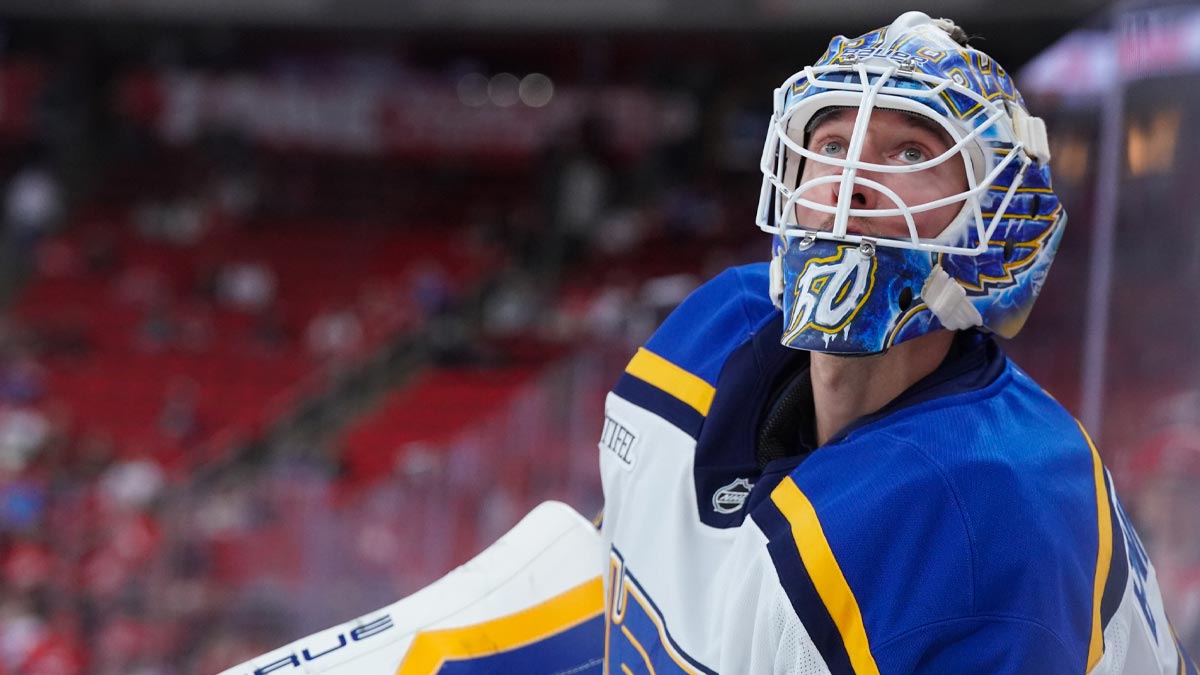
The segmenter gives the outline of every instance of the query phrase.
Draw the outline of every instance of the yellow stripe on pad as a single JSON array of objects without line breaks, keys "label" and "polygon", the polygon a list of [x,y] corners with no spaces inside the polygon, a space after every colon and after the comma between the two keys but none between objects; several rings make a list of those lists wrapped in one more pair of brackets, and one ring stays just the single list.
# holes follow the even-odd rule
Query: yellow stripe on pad
[{"label": "yellow stripe on pad", "polygon": [[396,675],[431,675],[438,672],[444,662],[492,655],[521,647],[555,635],[601,615],[604,611],[602,579],[596,577],[540,604],[513,614],[470,626],[422,632],[417,635],[399,668],[395,671]]},{"label": "yellow stripe on pad", "polygon": [[859,606],[832,551],[813,506],[789,476],[771,494],[771,499],[790,524],[792,535],[800,556],[817,592],[837,627],[852,666],[856,675],[879,675],[879,670],[871,652]]},{"label": "yellow stripe on pad", "polygon": [[1105,585],[1109,575],[1112,553],[1112,527],[1108,494],[1106,487],[1103,464],[1094,443],[1081,424],[1076,421],[1091,451],[1096,497],[1098,533],[1098,549],[1094,588],[1091,637],[1089,645],[1087,671],[1091,672],[1102,658],[1104,650],[1103,637],[1103,627],[1101,623],[1101,604]]},{"label": "yellow stripe on pad", "polygon": [[627,373],[656,387],[685,403],[705,416],[709,411],[715,392],[715,388],[702,379],[644,348],[640,348],[626,368]]}]

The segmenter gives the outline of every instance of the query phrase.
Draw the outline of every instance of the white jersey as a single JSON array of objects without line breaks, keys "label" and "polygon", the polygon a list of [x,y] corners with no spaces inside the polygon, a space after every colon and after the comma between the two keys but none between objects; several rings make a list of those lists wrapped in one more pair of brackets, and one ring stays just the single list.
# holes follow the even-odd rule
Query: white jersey
[{"label": "white jersey", "polygon": [[[806,354],[778,346],[780,316],[760,289],[768,288],[764,264],[728,271],[693,294],[636,355],[608,398],[600,449],[606,505],[601,535],[607,551],[605,655],[608,673],[1064,673],[1197,674],[1164,615],[1155,573],[1084,430],[983,335],[963,333],[943,366],[878,413],[859,420],[817,449],[806,447],[802,428],[787,426],[787,409],[803,405],[794,375],[804,371]],[[772,436],[795,440],[791,453],[765,452]]]}]

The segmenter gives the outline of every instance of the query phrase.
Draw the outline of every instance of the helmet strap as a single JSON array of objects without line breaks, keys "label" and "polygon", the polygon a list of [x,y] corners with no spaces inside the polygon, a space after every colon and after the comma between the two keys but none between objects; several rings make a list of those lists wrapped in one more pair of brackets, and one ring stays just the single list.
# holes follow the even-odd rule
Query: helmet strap
[{"label": "helmet strap", "polygon": [[927,278],[921,292],[921,296],[926,305],[947,330],[961,330],[983,325],[983,319],[973,304],[967,299],[965,289],[951,277],[938,263]]},{"label": "helmet strap", "polygon": [[769,289],[770,297],[775,307],[781,311],[783,307],[784,279],[782,264],[782,252],[776,252],[772,257],[769,267]]},{"label": "helmet strap", "polygon": [[1013,124],[1014,134],[1023,147],[1026,155],[1037,161],[1039,166],[1043,166],[1050,160],[1051,155],[1045,122],[1040,118],[1032,116],[1019,106],[1013,105],[1006,105]]}]

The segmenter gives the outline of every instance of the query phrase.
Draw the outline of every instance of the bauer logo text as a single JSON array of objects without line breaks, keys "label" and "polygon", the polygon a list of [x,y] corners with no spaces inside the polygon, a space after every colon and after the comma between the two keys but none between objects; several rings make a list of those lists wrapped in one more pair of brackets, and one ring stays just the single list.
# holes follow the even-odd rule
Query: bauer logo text
[{"label": "bauer logo text", "polygon": [[303,672],[310,672],[306,665],[341,652],[348,646],[352,648],[361,642],[369,639],[393,627],[394,623],[390,615],[385,615],[348,629],[341,630],[335,635],[315,635],[298,644],[292,645],[292,652],[273,661],[260,665],[248,675],[267,675],[271,673],[286,673],[304,667]]}]

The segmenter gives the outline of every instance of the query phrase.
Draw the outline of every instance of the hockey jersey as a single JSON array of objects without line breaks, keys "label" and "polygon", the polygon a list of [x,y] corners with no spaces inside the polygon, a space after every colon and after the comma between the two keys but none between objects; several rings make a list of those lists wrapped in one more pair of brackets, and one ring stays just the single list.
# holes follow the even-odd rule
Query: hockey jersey
[{"label": "hockey jersey", "polygon": [[601,532],[607,553],[605,662],[609,673],[706,673],[883,674],[916,673],[1196,673],[1164,613],[1154,570],[1114,491],[1111,480],[1084,429],[983,334],[962,333],[944,364],[880,411],[858,420],[816,449],[804,422],[807,354],[779,346],[781,316],[768,299],[766,265],[730,269],[693,293],[634,356],[607,399],[600,451],[606,507]]}]

